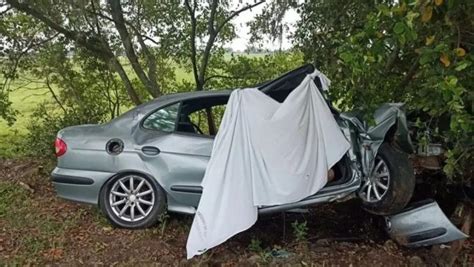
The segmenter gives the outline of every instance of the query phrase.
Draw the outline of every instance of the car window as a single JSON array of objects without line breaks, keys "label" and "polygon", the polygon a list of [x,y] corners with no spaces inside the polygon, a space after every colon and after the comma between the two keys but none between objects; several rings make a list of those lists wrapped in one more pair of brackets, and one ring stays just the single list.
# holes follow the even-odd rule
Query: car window
[{"label": "car window", "polygon": [[223,116],[225,111],[226,105],[217,105],[219,106],[214,106],[212,109],[212,111],[216,127],[217,127],[217,130],[219,130],[222,120]]},{"label": "car window", "polygon": [[216,135],[222,120],[222,116],[224,115],[225,105],[218,105],[210,107],[201,109],[194,112],[189,115],[189,118],[191,121],[201,132],[198,131],[197,133],[200,134],[212,136]]},{"label": "car window", "polygon": [[178,131],[187,132],[204,135],[211,136],[215,136],[220,126],[225,109],[226,104],[217,105],[200,109],[193,112],[182,118],[178,127]]},{"label": "car window", "polygon": [[176,122],[180,103],[175,104],[171,105],[158,110],[153,113],[146,118],[143,123],[143,127],[147,129],[164,131],[165,132],[172,132],[175,130],[175,126]]}]

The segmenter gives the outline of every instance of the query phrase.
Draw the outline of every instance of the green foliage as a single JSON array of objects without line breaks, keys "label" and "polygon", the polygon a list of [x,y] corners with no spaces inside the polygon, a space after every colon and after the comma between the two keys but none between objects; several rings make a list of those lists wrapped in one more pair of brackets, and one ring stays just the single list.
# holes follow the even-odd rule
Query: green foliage
[{"label": "green foliage", "polygon": [[282,248],[279,246],[275,246],[272,248],[267,247],[265,248],[262,247],[262,242],[257,238],[252,238],[250,243],[247,247],[249,251],[258,255],[261,262],[262,263],[267,263],[267,264],[274,258],[287,258],[290,254],[287,250]]},{"label": "green foliage", "polygon": [[333,98],[338,99],[338,106],[344,110],[357,108],[366,110],[367,115],[383,102],[405,102],[411,120],[424,122],[421,132],[430,132],[430,139],[442,142],[448,149],[445,171],[447,175],[460,181],[469,176],[468,162],[472,160],[474,128],[473,109],[473,90],[474,72],[472,68],[474,37],[471,30],[474,26],[474,2],[465,0],[453,1],[404,0],[399,2],[383,1],[375,6],[373,1],[360,1],[351,3],[344,1],[317,1],[306,2],[301,8],[302,19],[296,34],[296,40],[307,60],[313,60],[325,70],[333,82],[330,92]]},{"label": "green foliage", "polygon": [[280,52],[266,55],[259,57],[251,57],[247,55],[231,55],[230,59],[223,61],[218,71],[209,74],[207,83],[208,88],[241,88],[253,86],[268,80],[275,78],[284,73],[294,69],[300,66],[304,63],[302,54],[301,53],[290,51],[292,52]]},{"label": "green foliage", "polygon": [[[25,138],[25,143],[22,147],[26,149],[25,153],[29,155],[54,155],[52,144],[58,131],[63,128],[73,125],[98,123],[107,121],[121,114],[121,110],[131,104],[124,94],[121,82],[99,61],[78,50],[72,58],[67,56],[66,45],[58,43],[47,47],[37,54],[35,62],[29,69],[33,76],[40,78],[45,78],[47,87],[52,97],[52,101],[48,101],[38,106],[36,110],[32,115],[32,119],[27,127],[28,133]],[[57,91],[53,88],[62,88]]]},{"label": "green foliage", "polygon": [[258,238],[252,238],[250,244],[248,246],[248,250],[255,253],[261,253],[263,250],[262,245],[261,247],[262,243]]},{"label": "green foliage", "polygon": [[36,24],[33,19],[23,14],[16,14],[8,13],[0,18],[0,119],[4,119],[10,126],[15,122],[16,115],[19,113],[11,107],[12,103],[9,98],[9,94],[12,88],[10,86],[13,80],[19,77],[18,70],[21,66],[28,66],[30,62],[30,57],[26,56],[26,51],[35,46],[38,40],[35,36],[36,32],[42,29],[41,26]]},{"label": "green foliage", "polygon": [[291,224],[291,225],[293,229],[293,233],[296,239],[296,241],[301,242],[306,241],[307,239],[308,232],[307,221],[306,221],[299,223],[298,220],[297,220],[292,223]]},{"label": "green foliage", "polygon": [[166,229],[166,227],[169,221],[170,216],[169,215],[166,211],[161,214],[160,213],[159,220],[161,228],[161,235],[163,236]]}]

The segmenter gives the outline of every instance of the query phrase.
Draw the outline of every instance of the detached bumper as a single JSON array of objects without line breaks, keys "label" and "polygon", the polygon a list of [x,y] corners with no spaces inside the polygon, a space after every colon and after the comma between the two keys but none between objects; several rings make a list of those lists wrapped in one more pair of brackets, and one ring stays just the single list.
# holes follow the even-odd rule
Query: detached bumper
[{"label": "detached bumper", "polygon": [[454,226],[441,210],[436,202],[432,200],[429,200],[415,203],[410,207],[398,214],[385,217],[387,230],[388,234],[399,244],[409,247],[415,247],[426,246],[444,243],[467,238],[469,237]]},{"label": "detached bumper", "polygon": [[113,173],[78,170],[59,168],[55,168],[51,174],[51,180],[59,197],[70,200],[80,202],[98,205],[98,201],[100,190],[105,181],[113,175]]}]

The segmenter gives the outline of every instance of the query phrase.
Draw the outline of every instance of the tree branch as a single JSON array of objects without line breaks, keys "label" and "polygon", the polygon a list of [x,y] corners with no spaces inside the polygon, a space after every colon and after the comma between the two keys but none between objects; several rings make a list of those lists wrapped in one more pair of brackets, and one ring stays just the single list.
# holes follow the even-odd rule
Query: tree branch
[{"label": "tree branch", "polygon": [[403,88],[407,86],[415,75],[420,65],[419,61],[420,59],[419,55],[415,60],[414,64],[411,66],[409,70],[406,74],[403,80],[400,82],[399,87],[399,88]]},{"label": "tree branch", "polygon": [[237,16],[241,13],[247,10],[255,7],[265,2],[265,0],[260,1],[252,5],[249,5],[240,9],[235,11],[221,23],[218,27],[217,32],[221,32],[220,31],[223,27],[227,23],[231,20]]},{"label": "tree branch", "polygon": [[93,53],[99,58],[109,64],[109,66],[118,73],[124,84],[128,94],[133,103],[137,105],[141,103],[141,102],[121,64],[116,58],[105,39],[95,37],[87,38],[85,33],[69,30],[65,28],[29,5],[25,3],[21,3],[16,0],[6,0],[10,6],[35,18],[42,22],[47,26],[66,37],[66,38],[87,49]]},{"label": "tree branch", "polygon": [[118,31],[127,56],[130,62],[133,69],[142,83],[144,84],[147,90],[153,97],[157,97],[161,94],[159,87],[155,87],[155,85],[147,76],[139,62],[136,54],[131,40],[130,35],[126,27],[122,9],[120,1],[112,0],[108,0],[112,17],[117,30]]},{"label": "tree branch", "polygon": [[108,50],[100,46],[101,42],[97,42],[96,38],[87,38],[85,33],[78,32],[69,30],[65,28],[61,25],[57,23],[29,5],[24,3],[21,3],[15,0],[6,0],[10,6],[35,18],[42,22],[54,30],[64,35],[66,38],[76,42],[77,44],[86,48],[97,55],[103,59],[107,59],[111,56]]},{"label": "tree branch", "polygon": [[124,84],[126,90],[130,98],[135,105],[137,105],[141,104],[141,101],[133,87],[133,86],[126,72],[123,68],[123,67],[115,56],[114,56],[109,60],[109,64],[111,67],[113,69],[118,73]]},{"label": "tree branch", "polygon": [[50,84],[49,75],[50,74],[46,75],[46,85],[53,98],[55,101],[63,111],[65,115],[66,113],[67,115],[67,110],[65,108],[62,104],[61,102],[52,88]]},{"label": "tree branch", "polygon": [[206,81],[205,77],[210,57],[212,48],[218,35],[226,24],[231,20],[243,12],[259,5],[265,2],[265,0],[263,0],[252,5],[249,5],[233,12],[220,24],[218,25],[216,29],[214,28],[215,20],[215,13],[217,9],[218,0],[213,0],[211,7],[211,12],[208,23],[208,30],[209,38],[206,44],[202,57],[200,66],[198,76],[196,80],[197,90],[203,90]]},{"label": "tree branch", "polygon": [[[156,78],[157,72],[156,58],[153,54],[148,48],[143,39],[141,34],[140,33],[141,25],[139,21],[137,21],[137,27],[133,26],[132,29],[134,31],[135,35],[136,36],[144,54],[147,60],[148,72],[148,78],[155,88],[159,88],[159,86],[157,82],[157,76]],[[139,6],[137,12],[139,18],[141,15],[140,10]]]},{"label": "tree branch", "polygon": [[[160,43],[148,36],[140,33],[140,32],[133,24],[128,21],[125,21],[125,24],[129,27],[134,31],[136,35],[140,34],[141,37],[157,45],[160,45]],[[114,22],[114,19],[106,15],[99,12],[87,10],[87,12],[88,12],[101,18]]]},{"label": "tree branch", "polygon": [[219,0],[213,0],[212,4],[211,5],[211,9],[210,16],[208,20],[208,30],[209,34],[214,34],[215,30],[214,25],[216,13],[218,5]]},{"label": "tree branch", "polygon": [[196,40],[196,31],[197,23],[195,15],[196,6],[196,2],[197,0],[194,1],[193,7],[190,6],[189,0],[185,0],[185,2],[184,2],[190,16],[191,22],[191,37],[190,35],[191,41],[190,45],[191,47],[191,61],[193,70],[193,74],[195,79],[196,86],[198,86],[199,82],[199,75],[197,67],[197,61]]}]

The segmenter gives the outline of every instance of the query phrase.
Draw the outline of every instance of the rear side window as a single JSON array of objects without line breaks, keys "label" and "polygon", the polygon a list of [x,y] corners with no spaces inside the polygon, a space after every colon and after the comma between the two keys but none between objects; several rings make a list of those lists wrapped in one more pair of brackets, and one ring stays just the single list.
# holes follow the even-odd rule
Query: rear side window
[{"label": "rear side window", "polygon": [[156,111],[151,114],[144,120],[143,125],[144,128],[152,130],[158,130],[166,132],[172,132],[175,130],[175,126],[177,119],[178,112],[180,103],[175,103],[177,104],[170,105]]}]

